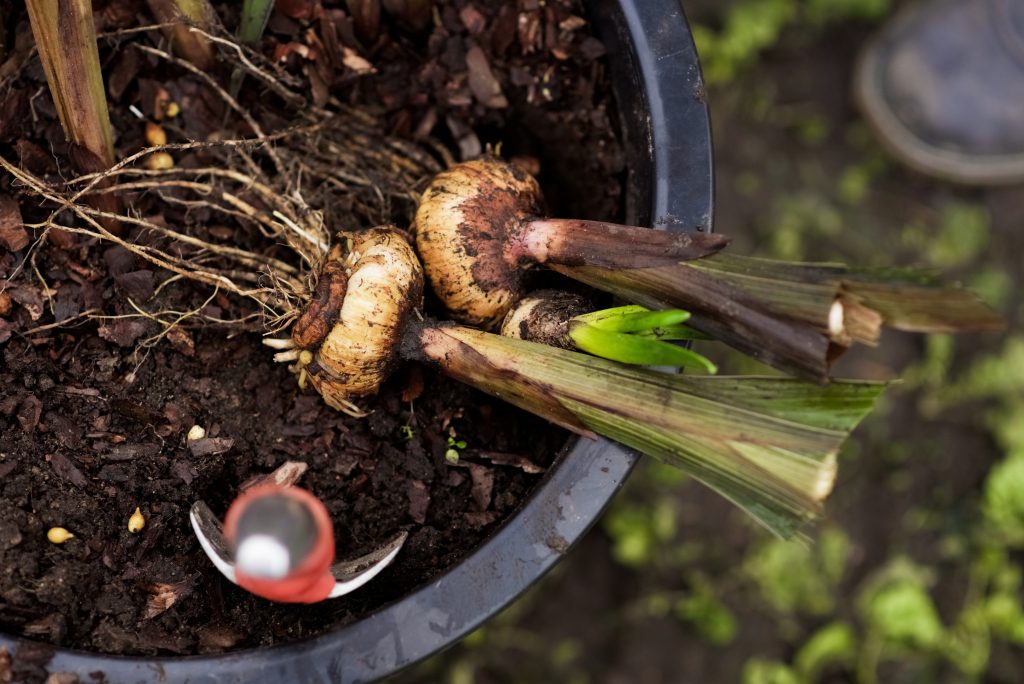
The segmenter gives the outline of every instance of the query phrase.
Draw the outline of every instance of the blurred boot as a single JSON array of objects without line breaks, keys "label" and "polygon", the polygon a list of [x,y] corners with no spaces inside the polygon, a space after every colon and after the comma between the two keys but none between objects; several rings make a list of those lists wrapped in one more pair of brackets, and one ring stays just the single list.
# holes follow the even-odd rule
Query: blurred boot
[{"label": "blurred boot", "polygon": [[1024,181],[1024,0],[930,0],[909,7],[894,17],[862,54],[855,76],[854,87],[857,102],[884,145],[901,161],[923,173],[967,184],[996,184]]}]

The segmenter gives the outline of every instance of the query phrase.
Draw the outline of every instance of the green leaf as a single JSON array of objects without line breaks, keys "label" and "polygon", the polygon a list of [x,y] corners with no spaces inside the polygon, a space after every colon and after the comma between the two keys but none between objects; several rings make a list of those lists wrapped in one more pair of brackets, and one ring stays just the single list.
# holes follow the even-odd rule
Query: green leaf
[{"label": "green leaf", "polygon": [[568,335],[579,349],[593,355],[627,364],[659,366],[670,366],[694,369],[713,375],[718,369],[711,361],[693,351],[659,340],[600,329],[589,324],[573,326]]},{"label": "green leaf", "polygon": [[[834,566],[838,565],[836,546],[850,544],[841,530],[830,529],[823,532],[817,545],[810,547],[773,540],[764,541],[744,562],[743,571],[758,587],[763,598],[773,609],[782,614],[804,614],[816,616],[829,615],[835,608],[836,587],[839,579]],[[842,552],[841,564],[845,565],[846,552]]]},{"label": "green leaf", "polygon": [[658,339],[667,341],[674,340],[710,340],[715,338],[686,325],[673,325],[669,326],[657,327],[650,330],[637,332],[633,335],[640,337],[652,337]]},{"label": "green leaf", "polygon": [[690,318],[690,313],[679,309],[673,309],[654,311],[635,305],[630,305],[602,310],[577,316],[574,320],[582,321],[596,328],[612,332],[628,333],[649,331],[655,328],[674,326],[684,322]]},{"label": "green leaf", "polygon": [[837,621],[822,627],[807,640],[794,657],[794,667],[804,681],[817,681],[819,675],[825,668],[835,664],[850,664],[855,661],[858,649],[858,640],[854,630],[848,623]]},{"label": "green leaf", "polygon": [[944,629],[931,599],[921,586],[908,583],[902,583],[884,588],[875,595],[868,605],[867,618],[887,639],[906,644],[920,646],[935,646],[940,642]]},{"label": "green leaf", "polygon": [[756,658],[752,658],[745,663],[742,674],[742,684],[803,684],[796,673],[783,663]]},{"label": "green leaf", "polygon": [[1024,543],[1024,457],[1019,456],[1006,459],[991,470],[984,485],[984,499],[983,510],[987,521],[1009,543],[1017,545]]},{"label": "green leaf", "polygon": [[737,620],[729,608],[716,597],[707,582],[697,582],[692,593],[675,604],[675,613],[681,619],[691,624],[701,636],[714,645],[724,645],[730,643],[735,637],[738,630]]},{"label": "green leaf", "polygon": [[935,650],[940,648],[947,638],[946,630],[927,591],[928,571],[905,559],[896,559],[866,582],[858,601],[860,611],[869,628],[883,640],[896,645],[918,649]]}]

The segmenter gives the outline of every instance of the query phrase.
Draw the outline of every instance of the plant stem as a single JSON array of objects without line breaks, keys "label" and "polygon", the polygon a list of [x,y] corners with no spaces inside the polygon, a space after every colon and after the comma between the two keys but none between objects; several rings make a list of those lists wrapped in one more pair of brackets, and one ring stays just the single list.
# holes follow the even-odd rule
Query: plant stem
[{"label": "plant stem", "polygon": [[729,238],[719,234],[670,232],[597,221],[570,219],[535,219],[509,231],[506,253],[510,262],[556,265],[587,265],[614,268],[646,268],[705,257],[719,251],[728,244]]},{"label": "plant stem", "polygon": [[779,536],[787,538],[797,535],[805,523],[817,516],[834,480],[838,447],[868,411],[885,386],[878,383],[837,381],[825,387],[787,378],[688,377],[625,366],[586,355],[486,333],[466,327],[427,322],[408,324],[401,347],[404,358],[435,364],[448,375],[584,436],[599,434],[677,466],[725,496]]},{"label": "plant stem", "polygon": [[162,24],[170,24],[163,29],[165,34],[172,42],[175,52],[206,72],[215,64],[215,53],[211,42],[204,36],[191,30],[191,25],[208,30],[214,22],[216,15],[214,10],[207,0],[146,0],[156,20]]},{"label": "plant stem", "polygon": [[[99,59],[91,0],[26,0],[31,27],[53,100],[66,137],[70,143],[69,154],[72,162],[81,174],[90,174],[106,170],[114,164],[113,136]],[[120,214],[120,202],[113,194],[93,193],[84,199],[96,209],[111,215]],[[116,235],[122,232],[122,225],[114,219],[105,219],[101,222],[107,230]],[[96,184],[98,190],[110,185],[107,180]]]},{"label": "plant stem", "polygon": [[113,138],[98,55],[91,0],[26,0],[31,25],[41,60],[59,117],[67,137],[76,149],[72,155],[82,173],[91,173],[109,168],[114,162]]},{"label": "plant stem", "polygon": [[241,22],[237,31],[238,40],[246,44],[252,44],[258,41],[262,36],[274,6],[274,0],[244,0],[242,11]]}]

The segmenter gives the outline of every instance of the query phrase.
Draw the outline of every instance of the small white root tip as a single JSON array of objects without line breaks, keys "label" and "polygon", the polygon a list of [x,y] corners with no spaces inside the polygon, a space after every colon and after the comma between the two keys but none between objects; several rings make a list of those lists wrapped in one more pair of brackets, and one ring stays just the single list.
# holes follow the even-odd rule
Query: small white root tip
[{"label": "small white root tip", "polygon": [[845,316],[844,307],[841,301],[837,299],[833,303],[828,316],[828,331],[831,336],[837,336],[843,334],[845,327]]},{"label": "small white root tip", "polygon": [[288,338],[264,338],[262,341],[263,344],[273,349],[286,350],[294,349],[296,345],[292,339]]},{"label": "small white root tip", "polygon": [[291,349],[289,350],[276,353],[273,357],[274,361],[280,363],[285,363],[294,361],[298,359],[302,351],[298,349]]}]

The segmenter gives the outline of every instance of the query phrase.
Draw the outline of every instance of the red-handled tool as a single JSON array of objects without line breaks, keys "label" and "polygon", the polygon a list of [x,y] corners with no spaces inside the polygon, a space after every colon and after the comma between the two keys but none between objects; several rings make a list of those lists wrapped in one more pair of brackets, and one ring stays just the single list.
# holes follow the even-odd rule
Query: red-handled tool
[{"label": "red-handled tool", "polygon": [[190,513],[191,524],[206,554],[226,578],[254,594],[273,601],[292,603],[312,603],[349,593],[372,579],[392,561],[404,543],[407,533],[402,531],[381,547],[361,557],[334,564],[335,546],[331,520],[322,502],[308,491],[296,487],[267,484],[254,487],[241,494],[229,507],[223,528],[204,501],[195,502]]}]

